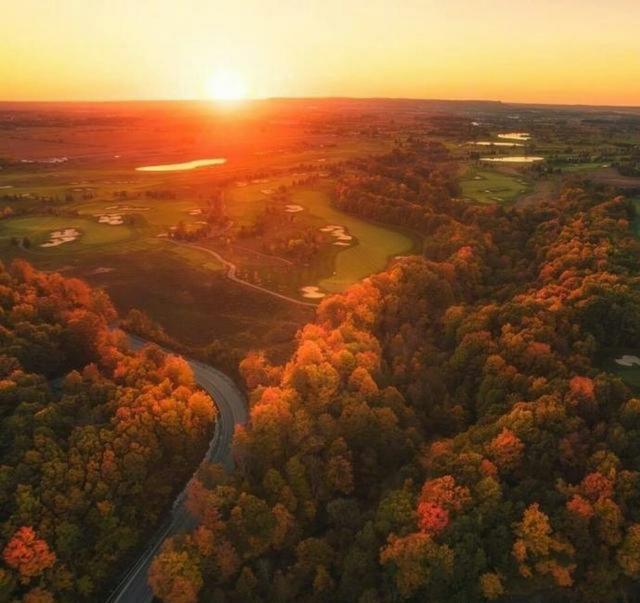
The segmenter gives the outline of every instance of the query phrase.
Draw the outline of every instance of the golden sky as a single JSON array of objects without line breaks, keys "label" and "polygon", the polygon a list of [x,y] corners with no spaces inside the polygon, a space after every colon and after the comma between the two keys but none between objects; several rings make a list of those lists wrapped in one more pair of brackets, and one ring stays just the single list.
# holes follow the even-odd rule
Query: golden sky
[{"label": "golden sky", "polygon": [[0,100],[81,100],[207,98],[211,78],[222,72],[242,80],[249,96],[334,96],[492,99],[508,101],[640,105],[640,0],[374,0],[21,0],[3,2],[0,47]]}]

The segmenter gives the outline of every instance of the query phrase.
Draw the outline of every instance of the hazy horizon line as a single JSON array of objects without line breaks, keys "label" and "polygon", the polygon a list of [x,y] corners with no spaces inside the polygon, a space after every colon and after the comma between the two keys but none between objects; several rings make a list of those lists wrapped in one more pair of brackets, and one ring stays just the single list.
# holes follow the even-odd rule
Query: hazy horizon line
[{"label": "hazy horizon line", "polygon": [[476,103],[529,106],[581,108],[640,109],[640,105],[616,104],[569,102],[513,101],[498,99],[468,98],[437,98],[401,96],[358,96],[338,95],[312,96],[282,96],[254,97],[229,101],[225,101],[203,98],[146,98],[114,99],[0,99],[0,104],[120,104],[137,103],[198,103],[218,105],[227,105],[271,101],[339,100],[360,101],[404,101],[413,102],[420,101],[427,102]]}]

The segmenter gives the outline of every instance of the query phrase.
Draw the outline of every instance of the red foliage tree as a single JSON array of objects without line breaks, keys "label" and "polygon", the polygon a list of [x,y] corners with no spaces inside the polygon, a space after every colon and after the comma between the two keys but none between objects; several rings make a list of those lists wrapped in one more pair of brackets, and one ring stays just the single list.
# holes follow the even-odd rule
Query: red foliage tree
[{"label": "red foliage tree", "polygon": [[56,560],[56,556],[50,549],[46,541],[37,538],[36,534],[32,527],[28,526],[24,526],[19,529],[8,542],[3,552],[3,557],[8,566],[18,571],[22,581],[27,582],[32,578],[38,576],[46,569],[52,566]]}]

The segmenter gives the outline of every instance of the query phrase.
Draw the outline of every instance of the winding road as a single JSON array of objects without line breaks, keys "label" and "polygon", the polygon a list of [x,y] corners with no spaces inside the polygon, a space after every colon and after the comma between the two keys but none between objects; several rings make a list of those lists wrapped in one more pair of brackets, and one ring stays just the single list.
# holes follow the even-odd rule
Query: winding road
[{"label": "winding road", "polygon": [[[194,360],[187,360],[193,371],[196,383],[210,394],[219,408],[214,433],[207,452],[202,462],[220,463],[228,470],[233,470],[233,459],[231,453],[231,445],[235,427],[246,423],[248,417],[246,401],[243,395],[231,379],[223,373],[212,367]],[[148,546],[107,599],[107,603],[149,603],[154,598],[147,582],[148,571],[154,556],[167,537],[192,529],[197,523],[186,507],[186,497],[187,485],[175,501],[170,516],[150,541]],[[139,349],[150,342],[129,334],[130,347],[135,350]]]}]

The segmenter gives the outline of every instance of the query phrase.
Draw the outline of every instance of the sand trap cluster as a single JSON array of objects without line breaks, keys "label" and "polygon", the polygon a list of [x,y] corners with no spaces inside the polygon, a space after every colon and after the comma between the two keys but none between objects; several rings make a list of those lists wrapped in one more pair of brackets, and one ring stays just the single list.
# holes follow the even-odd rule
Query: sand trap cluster
[{"label": "sand trap cluster", "polygon": [[196,208],[188,211],[188,214],[192,216],[198,216],[202,214],[202,209],[198,208]]},{"label": "sand trap cluster", "polygon": [[63,230],[51,232],[49,236],[49,241],[41,244],[40,247],[46,248],[49,247],[55,247],[67,243],[73,242],[79,237],[81,233],[77,229],[73,228],[68,228]]},{"label": "sand trap cluster", "polygon": [[640,357],[633,355],[625,355],[615,360],[618,365],[626,367],[632,367],[635,365],[640,366]]},{"label": "sand trap cluster", "polygon": [[287,204],[289,205],[285,205],[285,211],[289,213],[295,213],[300,212],[304,210],[304,207],[300,205],[294,204]]},{"label": "sand trap cluster", "polygon": [[110,214],[102,214],[98,216],[98,222],[102,224],[110,225],[114,226],[123,224],[123,219],[121,214],[108,213]]},{"label": "sand trap cluster", "polygon": [[352,236],[346,233],[345,227],[338,225],[328,225],[320,229],[320,231],[330,233],[336,240],[333,244],[336,246],[349,246],[351,241],[354,240]]},{"label": "sand trap cluster", "polygon": [[320,291],[319,287],[315,286],[305,286],[300,289],[302,297],[309,299],[320,299],[326,296],[326,294]]}]

